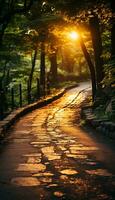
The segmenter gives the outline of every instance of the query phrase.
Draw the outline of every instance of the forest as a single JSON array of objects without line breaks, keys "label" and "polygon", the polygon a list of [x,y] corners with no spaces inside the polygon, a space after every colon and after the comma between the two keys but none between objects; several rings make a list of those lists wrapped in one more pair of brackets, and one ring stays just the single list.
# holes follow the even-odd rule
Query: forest
[{"label": "forest", "polygon": [[112,0],[84,0],[80,1],[74,0],[5,0],[0,0],[0,113],[1,119],[8,114],[15,108],[28,104],[43,96],[44,96],[62,87],[90,79],[92,84],[92,101],[95,108],[98,112],[105,111],[110,119],[114,120],[115,112],[115,33],[115,2]]}]

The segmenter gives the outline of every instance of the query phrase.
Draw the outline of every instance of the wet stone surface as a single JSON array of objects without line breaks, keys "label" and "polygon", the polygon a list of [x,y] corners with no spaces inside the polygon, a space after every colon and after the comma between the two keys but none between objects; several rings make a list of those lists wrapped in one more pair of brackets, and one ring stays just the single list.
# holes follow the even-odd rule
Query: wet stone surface
[{"label": "wet stone surface", "polygon": [[[15,200],[13,199],[21,200],[55,200],[59,199],[66,200],[115,200],[115,172],[109,169],[103,160],[103,156],[109,155],[109,151],[105,151],[99,146],[95,140],[87,136],[86,132],[73,124],[76,114],[76,109],[79,108],[79,105],[83,100],[88,90],[86,90],[78,96],[78,91],[86,88],[86,84],[78,88],[69,91],[65,96],[49,105],[33,112],[24,117],[13,127],[8,138],[8,143],[0,151],[0,200]],[[112,159],[110,162],[115,163]],[[103,151],[103,155],[99,153]]]}]

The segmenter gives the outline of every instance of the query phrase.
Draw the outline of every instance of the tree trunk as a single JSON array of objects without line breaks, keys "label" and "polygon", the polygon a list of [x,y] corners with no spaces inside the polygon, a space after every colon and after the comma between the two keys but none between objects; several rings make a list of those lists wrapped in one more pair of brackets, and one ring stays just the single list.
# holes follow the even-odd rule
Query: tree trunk
[{"label": "tree trunk", "polygon": [[42,92],[44,95],[45,93],[45,43],[43,42],[41,42],[41,54],[40,63],[41,61],[40,66],[40,85],[42,89],[41,93]]},{"label": "tree trunk", "polygon": [[31,93],[32,84],[33,76],[34,71],[36,62],[37,54],[37,47],[34,51],[34,54],[32,58],[32,66],[31,71],[29,77],[29,92]]},{"label": "tree trunk", "polygon": [[7,70],[7,71],[5,83],[5,87],[7,87],[9,85],[10,81],[10,69]]},{"label": "tree trunk", "polygon": [[4,24],[1,25],[0,36],[0,46],[2,46],[3,37],[6,29],[10,20],[11,19],[7,20]]},{"label": "tree trunk", "polygon": [[114,0],[111,0],[111,8],[113,17],[112,18],[112,23],[111,36],[111,54],[112,58],[115,58],[115,16],[114,18],[115,12],[115,4]]},{"label": "tree trunk", "polygon": [[111,31],[111,54],[112,58],[115,58],[115,23],[113,23]]},{"label": "tree trunk", "polygon": [[57,82],[57,53],[55,50],[53,53],[52,52],[50,56],[51,68],[50,67],[51,80],[52,84],[58,83]]},{"label": "tree trunk", "polygon": [[96,82],[95,73],[95,69],[90,57],[90,56],[87,50],[83,40],[81,36],[80,37],[80,42],[81,48],[84,54],[84,56],[86,60],[89,67],[91,77],[92,87],[92,96],[93,102],[96,94]]},{"label": "tree trunk", "polygon": [[101,35],[100,31],[99,20],[97,16],[95,16],[89,19],[91,20],[89,21],[90,25],[92,40],[92,42],[94,50],[95,63],[96,73],[97,88],[100,88],[101,84],[102,79],[103,81],[104,75],[103,63],[102,54],[102,44]]}]

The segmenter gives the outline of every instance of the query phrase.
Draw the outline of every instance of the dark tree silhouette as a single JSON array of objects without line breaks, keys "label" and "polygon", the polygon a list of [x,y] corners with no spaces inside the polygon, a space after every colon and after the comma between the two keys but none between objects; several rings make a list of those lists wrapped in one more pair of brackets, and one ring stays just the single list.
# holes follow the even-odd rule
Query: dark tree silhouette
[{"label": "dark tree silhouette", "polygon": [[111,8],[113,17],[112,18],[112,23],[111,36],[111,50],[112,58],[115,58],[115,1],[113,0],[111,0]]},{"label": "dark tree silhouette", "polygon": [[97,88],[100,88],[101,84],[102,79],[103,81],[104,75],[103,63],[102,54],[102,42],[100,30],[99,20],[97,15],[93,15],[95,16],[91,17],[89,21],[90,25],[91,34],[92,38],[92,42],[94,51],[95,67],[96,71],[96,76]]},{"label": "dark tree silhouette", "polygon": [[52,49],[52,53],[50,55],[50,59],[51,65],[50,69],[51,79],[51,83],[53,84],[57,83],[57,52],[55,48],[53,46]]},{"label": "dark tree silhouette", "polygon": [[90,54],[88,52],[83,40],[81,36],[80,37],[80,43],[82,50],[84,54],[84,56],[87,62],[90,72],[92,85],[92,96],[93,102],[96,94],[96,80],[95,76],[96,78],[95,73],[95,69],[90,57]]},{"label": "dark tree silhouette", "polygon": [[45,73],[46,75],[45,70],[45,43],[43,40],[41,43],[41,47],[40,62],[40,78],[41,92],[43,96],[45,93]]}]

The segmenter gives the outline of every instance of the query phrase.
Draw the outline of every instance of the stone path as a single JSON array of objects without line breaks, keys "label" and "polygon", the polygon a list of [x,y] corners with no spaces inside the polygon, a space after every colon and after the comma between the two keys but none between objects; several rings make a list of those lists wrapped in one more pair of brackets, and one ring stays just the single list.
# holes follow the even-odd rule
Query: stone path
[{"label": "stone path", "polygon": [[98,143],[89,135],[78,127],[75,122],[75,117],[79,122],[79,106],[85,97],[89,88],[89,84],[81,84],[80,87],[70,90],[60,99],[45,107],[32,112],[21,119],[11,130],[4,146],[0,148],[0,200],[54,200],[60,199],[65,200],[115,200],[115,173],[114,168],[108,167],[112,164],[106,165],[105,157],[110,157],[109,162],[115,164],[114,153],[109,150]]}]

